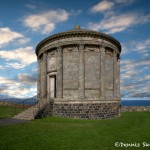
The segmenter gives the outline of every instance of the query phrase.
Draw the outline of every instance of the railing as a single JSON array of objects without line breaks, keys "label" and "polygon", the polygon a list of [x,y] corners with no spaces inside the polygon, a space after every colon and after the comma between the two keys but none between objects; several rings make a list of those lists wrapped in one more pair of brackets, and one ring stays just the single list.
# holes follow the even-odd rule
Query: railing
[{"label": "railing", "polygon": [[[41,97],[37,97],[37,105],[34,107],[38,109],[38,114],[36,118],[41,118],[43,116],[43,112],[45,108],[47,105],[48,104],[50,103],[53,98],[57,98],[55,97],[51,97],[52,95],[51,94],[57,90],[55,90],[51,91],[50,93],[48,93],[45,95]],[[34,114],[35,116],[35,112],[33,112]],[[37,112],[36,113],[37,115]]]},{"label": "railing", "polygon": [[14,114],[15,114],[19,113],[17,112],[20,111],[18,112],[23,111],[27,109],[36,104],[37,100],[34,98],[28,98],[30,99],[26,99],[17,103],[14,104]]},{"label": "railing", "polygon": [[[50,101],[49,100],[51,97],[51,93],[55,91],[54,89],[53,91],[52,91],[49,93],[48,93],[45,95],[41,97],[40,97],[37,95],[36,101],[35,98],[31,98],[27,99],[24,100],[14,104],[14,110],[15,108],[14,112],[15,116],[18,112],[23,111],[33,106],[34,105],[36,105],[36,107],[39,111],[43,106],[44,105],[38,102],[43,99]],[[43,93],[39,93],[42,94],[46,92],[41,92]],[[34,111],[33,113],[35,113]]]}]

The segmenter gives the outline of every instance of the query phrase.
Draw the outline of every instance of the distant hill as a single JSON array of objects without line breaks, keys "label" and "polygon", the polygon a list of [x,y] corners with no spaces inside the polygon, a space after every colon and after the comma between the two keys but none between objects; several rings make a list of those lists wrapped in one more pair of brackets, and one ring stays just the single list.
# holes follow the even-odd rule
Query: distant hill
[{"label": "distant hill", "polygon": [[21,98],[7,97],[2,95],[2,97],[0,94],[0,101],[5,101],[14,103],[18,103],[24,101],[33,102],[37,101],[37,95],[34,96],[29,98]]}]

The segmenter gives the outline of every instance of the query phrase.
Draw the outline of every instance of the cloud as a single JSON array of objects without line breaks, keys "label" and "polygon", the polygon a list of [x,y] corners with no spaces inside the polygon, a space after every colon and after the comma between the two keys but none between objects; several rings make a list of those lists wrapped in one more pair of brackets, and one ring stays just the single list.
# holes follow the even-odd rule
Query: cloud
[{"label": "cloud", "polygon": [[6,63],[5,68],[7,67],[8,68],[20,69],[25,67],[27,65],[25,64],[14,62],[9,62],[11,63]]},{"label": "cloud", "polygon": [[26,4],[26,7],[33,10],[37,8],[37,6],[33,4]]},{"label": "cloud", "polygon": [[102,30],[107,33],[111,34],[123,31],[130,27],[132,27],[136,25],[136,24],[140,24],[144,23],[149,22],[148,18],[150,18],[150,15],[144,16],[142,16],[138,14],[132,13],[127,14],[115,15],[114,14],[110,16],[111,15],[106,15],[103,20],[99,22],[93,23],[92,22],[88,23],[88,27],[91,29],[98,30]]},{"label": "cloud", "polygon": [[135,1],[133,0],[116,0],[112,1],[104,0],[102,1],[101,1],[95,5],[91,8],[91,12],[96,13],[100,12],[101,13],[107,13],[105,12],[109,13],[107,12],[111,10],[115,7],[118,6],[119,3],[119,7],[121,5],[129,5],[133,3]]},{"label": "cloud", "polygon": [[30,39],[28,38],[21,38],[23,39],[18,39],[16,44],[19,45],[17,44],[21,45],[26,43],[30,41]]},{"label": "cloud", "polygon": [[32,31],[41,32],[42,34],[46,34],[51,32],[55,29],[55,25],[60,22],[63,22],[67,20],[69,16],[69,13],[66,11],[62,9],[56,9],[58,10],[53,10],[42,13],[30,15],[25,17],[23,21],[23,22],[25,26],[30,28]]},{"label": "cloud", "polygon": [[150,39],[146,39],[148,40],[142,41],[134,42],[135,47],[134,50],[135,51],[141,54],[142,53],[147,53],[150,51],[147,49],[150,49]]},{"label": "cloud", "polygon": [[7,95],[9,97],[24,98],[28,98],[36,95],[36,87],[31,88],[27,88],[17,87],[19,88],[11,89],[7,89],[3,90],[3,96],[4,94]]},{"label": "cloud", "polygon": [[121,90],[122,96],[135,97],[137,97],[143,94],[145,94],[145,98],[147,94],[148,96],[150,92],[150,77],[149,73],[150,67],[150,60],[148,59],[142,59],[137,61],[131,60],[122,60],[121,63]]},{"label": "cloud", "polygon": [[136,61],[130,60],[122,60],[121,63],[121,71],[127,71],[137,67],[141,67],[148,66],[150,65],[150,60],[148,59],[143,59],[141,60]]},{"label": "cloud", "polygon": [[133,54],[138,56],[138,54],[141,58],[146,60],[148,57],[150,60],[150,39],[146,39],[146,40],[130,41],[126,43],[121,43],[122,47],[121,56],[129,53],[131,54],[135,53]]},{"label": "cloud", "polygon": [[14,81],[10,79],[8,79],[4,77],[1,77],[0,75],[0,84],[2,84],[9,85],[14,83]]},{"label": "cloud", "polygon": [[122,48],[121,53],[121,55],[127,54],[128,52],[128,50],[125,44],[123,43],[121,43]]},{"label": "cloud", "polygon": [[113,34],[119,32],[121,32],[127,29],[132,28],[138,24],[143,24],[149,22],[150,22],[150,15],[146,15],[134,12],[135,13],[120,13],[117,8],[122,5],[129,4],[133,3],[135,1],[133,0],[114,0],[113,2],[104,0],[93,6],[90,10],[94,13],[102,13],[104,17],[104,18],[97,22],[89,22],[88,24],[88,28],[94,30],[99,31],[99,30],[109,34]]},{"label": "cloud", "polygon": [[4,28],[0,28],[0,47],[4,47],[3,46],[10,43],[11,42],[17,41],[18,43],[23,44],[28,42],[29,40],[29,38],[26,38],[23,34],[13,31],[10,29],[6,27]]},{"label": "cloud", "polygon": [[[144,78],[140,78],[135,76],[134,79],[135,77],[135,82],[134,80],[129,82],[126,81],[125,83],[121,84],[121,91],[122,93],[126,93],[125,95],[129,97],[148,97],[150,94],[150,88],[149,86],[150,82],[150,78],[148,76],[142,77]],[[146,79],[147,77],[149,78],[147,79]]]},{"label": "cloud", "polygon": [[113,2],[105,1],[107,0],[100,2],[92,7],[91,10],[91,11],[95,13],[100,12],[105,12],[103,11],[110,10],[114,5],[114,3]]},{"label": "cloud", "polygon": [[0,53],[0,57],[6,59],[7,61],[11,60],[15,60],[17,62],[6,63],[7,67],[9,67],[9,66],[14,68],[17,69],[22,68],[28,65],[37,61],[35,53],[33,49],[33,47],[26,47],[24,48],[23,47],[13,50],[5,51],[7,50],[1,50]]},{"label": "cloud", "polygon": [[133,70],[129,70],[124,73],[123,72],[123,76],[122,74],[123,78],[127,78],[125,79],[130,78],[131,78],[138,74],[138,71],[131,69]]},{"label": "cloud", "polygon": [[80,15],[83,11],[82,9],[74,10],[73,8],[70,13],[71,16],[76,16]]},{"label": "cloud", "polygon": [[0,70],[3,70],[5,67],[1,65],[0,66]]},{"label": "cloud", "polygon": [[115,0],[116,3],[121,4],[130,4],[134,2],[134,0]]},{"label": "cloud", "polygon": [[22,98],[31,97],[35,95],[36,95],[37,88],[35,79],[34,78],[34,77],[23,74],[22,74],[18,75],[18,76],[17,80],[12,79],[12,80],[5,77],[0,76],[0,94],[5,95],[7,95],[9,97],[13,97]]},{"label": "cloud", "polygon": [[150,93],[144,92],[140,92],[142,93],[138,93],[132,94],[132,97],[150,97]]},{"label": "cloud", "polygon": [[19,74],[18,77],[18,79],[21,83],[32,84],[37,82],[37,78],[26,74]]}]

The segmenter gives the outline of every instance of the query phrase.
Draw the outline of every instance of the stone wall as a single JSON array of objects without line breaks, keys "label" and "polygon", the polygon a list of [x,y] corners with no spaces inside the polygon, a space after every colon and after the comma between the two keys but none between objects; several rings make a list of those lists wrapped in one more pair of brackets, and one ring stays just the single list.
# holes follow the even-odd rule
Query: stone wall
[{"label": "stone wall", "polygon": [[14,106],[15,104],[15,103],[8,101],[0,101],[0,106]]},{"label": "stone wall", "polygon": [[[114,60],[114,56],[117,57],[117,54],[114,55],[115,50],[111,49],[107,49],[96,46],[84,45],[80,44],[80,46],[76,45],[70,46],[66,46],[62,48],[62,57],[62,68],[62,72],[58,72],[56,68],[55,69],[56,63],[55,58],[52,53],[53,53],[53,51],[48,53],[48,69],[47,67],[48,72],[51,71],[56,71],[57,73],[56,77],[57,76],[62,73],[62,96],[64,98],[75,98],[73,99],[82,98],[94,98],[92,97],[98,98],[103,97],[112,98],[116,98],[117,94],[116,93],[116,89],[121,88],[118,86],[118,82],[115,84],[116,77],[114,73],[116,70],[117,59]],[[58,83],[57,87],[60,87],[59,81]],[[55,68],[54,70],[50,70],[52,69],[51,67]],[[48,87],[48,91],[50,91],[49,89]],[[58,81],[58,76],[57,79]]]},{"label": "stone wall", "polygon": [[129,112],[142,111],[150,111],[150,106],[122,106],[121,108],[121,112]]},{"label": "stone wall", "polygon": [[90,119],[94,120],[99,119],[109,119],[114,118],[119,116],[119,107],[120,103],[118,102],[94,102],[90,103],[86,101],[84,102],[53,102],[52,104],[52,101],[44,108],[42,113],[41,116],[56,116],[70,118]]},{"label": "stone wall", "polygon": [[113,90],[114,86],[114,69],[113,64],[114,66],[113,60],[113,56],[112,52],[107,53],[109,52],[107,52],[105,55],[105,86],[106,90],[105,88],[105,93],[107,97],[111,97],[112,99],[113,95],[113,92],[114,88]]},{"label": "stone wall", "polygon": [[100,85],[100,52],[98,48],[96,47],[86,47],[84,54],[85,70],[85,91],[86,89],[85,97],[87,98],[94,97],[94,96],[98,98],[99,97]]},{"label": "stone wall", "polygon": [[[38,71],[39,73],[38,80],[38,94],[41,98],[45,96],[52,91],[50,88],[50,76],[56,76],[56,92],[57,98],[62,98],[66,99],[70,98],[77,99],[98,98],[96,99],[102,98],[107,100],[111,98],[120,98],[119,93],[120,86],[119,85],[118,74],[120,73],[119,64],[117,65],[119,57],[118,50],[105,45],[104,47],[102,43],[96,44],[85,44],[86,37],[82,42],[76,43],[69,45],[67,43],[62,46],[54,47],[46,51],[39,57],[38,62],[39,67]],[[71,39],[74,40],[74,38]]]},{"label": "stone wall", "polygon": [[137,112],[146,111],[150,111],[150,106],[122,106],[120,111],[120,102],[105,102],[99,103],[101,102],[96,102],[90,103],[86,101],[87,102],[69,102],[71,103],[65,102],[54,102],[54,100],[52,100],[41,110],[36,118],[39,118],[47,116],[47,117],[52,116],[56,116],[70,118],[90,119],[94,120],[99,119],[109,119],[117,117],[119,117],[120,113],[123,112]]},{"label": "stone wall", "polygon": [[77,47],[73,47],[69,46],[71,47],[67,47],[63,49],[63,98],[71,97],[73,98],[77,98],[79,94],[78,95],[79,91],[78,93],[79,85],[79,54],[78,49]]}]

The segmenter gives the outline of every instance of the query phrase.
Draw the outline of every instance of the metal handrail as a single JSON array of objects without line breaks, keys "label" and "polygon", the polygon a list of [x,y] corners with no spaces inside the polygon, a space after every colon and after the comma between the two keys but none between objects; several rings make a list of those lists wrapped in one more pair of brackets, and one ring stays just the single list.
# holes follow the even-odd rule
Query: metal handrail
[{"label": "metal handrail", "polygon": [[[14,114],[17,114],[17,107],[22,109],[23,110],[24,110],[31,107],[39,102],[41,99],[46,98],[48,97],[46,96],[48,96],[53,92],[57,90],[54,90],[52,91],[41,97],[40,98],[37,94],[37,97],[35,101],[34,102],[32,98],[30,99],[26,99],[17,103],[14,104],[15,109],[14,107],[15,111],[14,109]],[[41,94],[44,93],[46,92],[41,92]]]},{"label": "metal handrail", "polygon": [[[39,97],[36,103],[37,104],[39,105],[36,105],[35,104],[36,108],[38,108],[38,114],[36,111],[36,118],[39,117],[37,118],[42,117],[43,109],[46,105],[48,103],[44,103],[46,102],[51,102],[49,101],[45,101],[42,105],[41,103],[38,102],[43,99],[46,98],[47,99],[48,96],[50,98],[49,94],[50,96],[52,92],[57,91],[55,90],[52,91],[48,93],[47,94],[47,95],[42,96],[44,97]],[[35,114],[35,112],[33,111],[34,116]],[[43,101],[41,101],[41,102],[42,102]]]},{"label": "metal handrail", "polygon": [[[37,99],[36,103],[41,99],[42,99],[48,96],[53,92],[57,90],[54,90],[48,93],[42,97],[38,97],[37,95]],[[44,93],[46,92],[42,92],[40,93]]]},{"label": "metal handrail", "polygon": [[15,108],[14,113],[17,114],[17,108],[19,108],[23,110],[24,110],[31,107],[32,106],[36,103],[36,100],[32,98],[28,99],[26,99],[22,101],[15,103],[14,106],[15,107],[14,110]]}]

